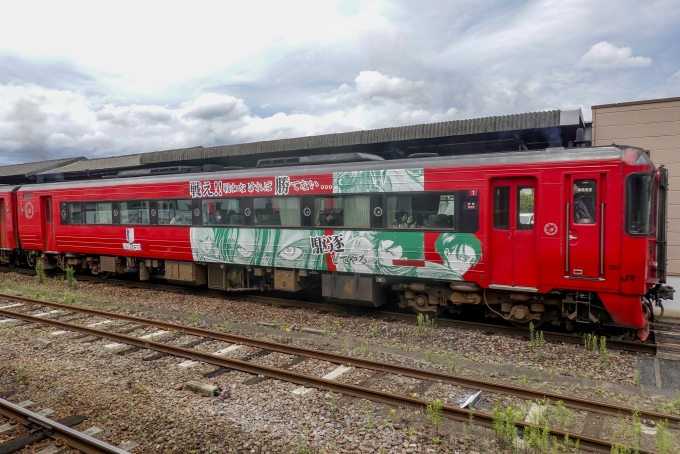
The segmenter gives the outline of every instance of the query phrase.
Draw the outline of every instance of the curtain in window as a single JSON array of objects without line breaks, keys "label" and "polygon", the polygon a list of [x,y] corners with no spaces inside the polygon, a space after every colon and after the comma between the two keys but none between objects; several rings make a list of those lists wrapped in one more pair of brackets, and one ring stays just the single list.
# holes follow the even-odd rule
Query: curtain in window
[{"label": "curtain in window", "polygon": [[343,197],[342,199],[344,224],[345,227],[368,228],[370,227],[370,200],[369,196],[353,196],[351,197]]},{"label": "curtain in window", "polygon": [[300,202],[299,198],[279,198],[278,201],[281,224],[283,226],[296,227],[300,227]]}]

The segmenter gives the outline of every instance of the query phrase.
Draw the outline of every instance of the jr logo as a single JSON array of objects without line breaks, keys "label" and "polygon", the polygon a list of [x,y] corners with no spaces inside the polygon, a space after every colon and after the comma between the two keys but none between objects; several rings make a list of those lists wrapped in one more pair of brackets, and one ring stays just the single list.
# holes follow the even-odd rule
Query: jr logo
[{"label": "jr logo", "polygon": [[634,282],[635,280],[635,276],[629,274],[624,277],[620,277],[620,280],[623,281],[629,281]]}]

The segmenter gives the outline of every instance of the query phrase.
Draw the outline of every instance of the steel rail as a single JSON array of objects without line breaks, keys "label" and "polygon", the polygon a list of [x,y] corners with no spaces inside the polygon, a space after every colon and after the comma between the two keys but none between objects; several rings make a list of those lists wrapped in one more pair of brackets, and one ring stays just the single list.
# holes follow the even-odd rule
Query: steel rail
[{"label": "steel rail", "polygon": [[[3,310],[0,310],[0,314],[30,322],[55,326],[65,330],[76,331],[145,349],[153,350],[170,355],[236,370],[255,375],[259,375],[318,389],[336,392],[350,396],[395,406],[417,408],[423,410],[428,403],[414,398],[385,392],[281,369],[251,363],[233,358],[221,357],[198,351],[148,340],[60,321]],[[475,410],[467,410],[447,405],[442,405],[442,416],[462,422],[468,422],[472,416],[476,424],[493,429],[493,415]],[[579,440],[579,448],[604,453],[610,453],[613,444],[609,441],[580,434],[574,434],[547,427],[551,435],[562,441],[567,434],[571,440]],[[527,429],[533,426],[523,421],[514,421],[515,426],[521,429]],[[640,454],[653,454],[653,452],[640,449]]]},{"label": "steel rail", "polygon": [[129,454],[128,451],[123,450],[96,439],[76,430],[45,417],[39,414],[26,409],[4,399],[0,398],[0,414],[1,414],[12,421],[16,421],[29,428],[42,428],[41,433],[54,440],[73,449],[76,449],[88,454]]},{"label": "steel rail", "polygon": [[[417,317],[415,315],[371,309],[365,307],[343,306],[314,302],[294,300],[258,295],[238,294],[213,290],[203,290],[202,294],[218,296],[218,297],[231,296],[250,301],[286,307],[296,307],[320,311],[370,317],[386,320],[399,320],[414,323]],[[512,336],[529,337],[528,331],[508,326],[441,318],[436,318],[436,325],[440,327],[447,327],[474,330],[482,330]],[[196,289],[172,285],[115,279],[105,279],[94,276],[76,276],[77,280],[130,287],[144,288],[183,293],[194,293]],[[658,347],[653,344],[607,339],[608,347],[621,350],[655,355]],[[582,344],[582,336],[572,334],[543,331],[545,340],[575,344]],[[33,275],[24,271],[15,269],[11,271]],[[2,272],[10,272],[1,268]]]},{"label": "steel rail", "polygon": [[[362,368],[406,376],[416,379],[436,382],[440,381],[471,389],[480,389],[488,393],[500,394],[518,397],[529,400],[549,399],[554,402],[562,401],[565,406],[584,411],[594,412],[614,417],[623,416],[632,417],[635,412],[646,419],[657,421],[667,420],[670,422],[680,424],[680,416],[670,415],[652,411],[637,410],[608,403],[567,396],[551,392],[541,392],[517,386],[470,378],[455,374],[449,374],[370,360],[356,357],[289,345],[227,333],[132,316],[93,309],[74,307],[60,303],[46,302],[15,296],[14,300],[75,312],[122,320],[184,333],[189,335],[251,346],[251,347],[341,364],[347,364]],[[13,316],[14,312],[0,310],[0,313],[5,313],[9,316]],[[0,294],[0,298],[7,298],[6,295]]]}]

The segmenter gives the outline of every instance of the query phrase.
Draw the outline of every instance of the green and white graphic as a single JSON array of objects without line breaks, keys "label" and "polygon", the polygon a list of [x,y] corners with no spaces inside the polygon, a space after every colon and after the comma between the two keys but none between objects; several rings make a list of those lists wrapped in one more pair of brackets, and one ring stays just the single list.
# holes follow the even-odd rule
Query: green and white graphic
[{"label": "green and white graphic", "polygon": [[205,262],[230,263],[248,265],[321,270],[325,269],[325,256],[311,254],[310,236],[323,236],[323,231],[315,230],[261,229],[219,228],[204,228],[191,228],[191,242],[194,260]]},{"label": "green and white graphic", "polygon": [[359,193],[392,192],[424,191],[424,170],[420,168],[418,169],[395,169],[362,171],[340,172],[333,173],[333,193]]},{"label": "green and white graphic", "polygon": [[191,242],[194,260],[199,262],[230,263],[245,265],[306,269],[322,271],[328,270],[328,260],[332,263],[337,271],[450,280],[462,280],[465,272],[481,259],[481,245],[474,235],[465,233],[440,233],[433,246],[443,263],[425,260],[424,232],[382,231],[356,231],[334,230],[330,236],[323,230],[211,228],[197,227],[191,229]]},{"label": "green and white graphic", "polygon": [[344,232],[345,242],[345,250],[334,259],[338,271],[451,280],[461,280],[464,273],[481,259],[481,244],[473,234],[448,233],[440,233],[434,246],[444,264],[425,260],[424,239],[424,232],[380,231],[375,232],[357,231]]}]

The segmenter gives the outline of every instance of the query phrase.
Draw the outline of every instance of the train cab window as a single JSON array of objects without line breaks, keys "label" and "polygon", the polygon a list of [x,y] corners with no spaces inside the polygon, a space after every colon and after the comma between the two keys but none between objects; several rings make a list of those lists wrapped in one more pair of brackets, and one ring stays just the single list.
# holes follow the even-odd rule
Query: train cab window
[{"label": "train cab window", "polygon": [[127,201],[119,203],[120,211],[120,223],[127,225],[150,225],[149,208],[149,201]]},{"label": "train cab window", "polygon": [[387,197],[388,228],[438,229],[454,229],[456,225],[456,217],[455,194],[426,193],[411,195],[391,195]]},{"label": "train cab window", "polygon": [[88,224],[101,225],[112,224],[112,202],[87,202],[84,204],[85,210],[85,223]]},{"label": "train cab window", "polygon": [[534,223],[534,188],[530,186],[517,186],[517,204],[518,208],[517,213],[516,225],[517,230],[532,230]]},{"label": "train cab window", "polygon": [[595,179],[588,179],[586,180],[575,180],[573,186],[573,218],[575,224],[596,224],[597,182]]},{"label": "train cab window", "polygon": [[204,225],[214,225],[237,226],[242,225],[241,202],[239,198],[226,198],[224,199],[206,199],[202,200],[202,213]]},{"label": "train cab window", "polygon": [[301,227],[301,216],[300,201],[299,197],[270,197],[266,198],[253,198],[253,206],[255,214],[255,226],[262,226]]},{"label": "train cab window", "polygon": [[500,186],[495,188],[494,189],[494,194],[493,221],[494,229],[499,230],[510,230],[510,186]]},{"label": "train cab window", "polygon": [[181,224],[192,225],[192,200],[176,200],[160,200],[157,202],[158,210],[157,215],[158,225],[174,225]]},{"label": "train cab window", "polygon": [[337,196],[335,197],[318,197],[314,199],[315,215],[315,226],[337,226],[357,228],[370,228],[370,196]]},{"label": "train cab window", "polygon": [[68,218],[68,224],[82,224],[82,211],[81,213],[82,205],[80,202],[71,202],[67,204]]},{"label": "train cab window", "polygon": [[626,183],[626,226],[628,234],[635,236],[646,236],[652,233],[653,184],[654,180],[651,174],[633,174],[628,176]]}]

